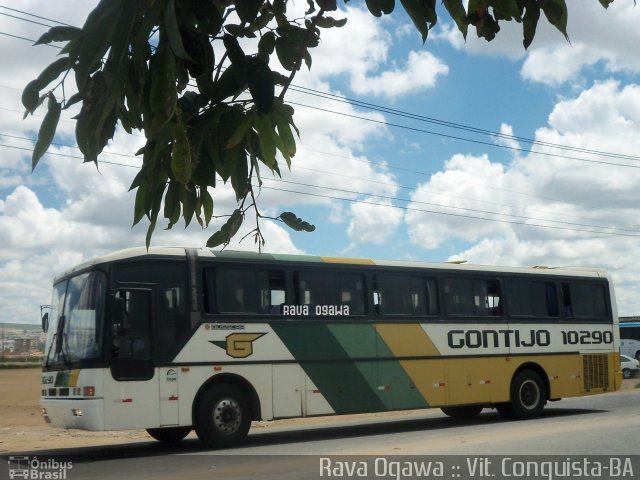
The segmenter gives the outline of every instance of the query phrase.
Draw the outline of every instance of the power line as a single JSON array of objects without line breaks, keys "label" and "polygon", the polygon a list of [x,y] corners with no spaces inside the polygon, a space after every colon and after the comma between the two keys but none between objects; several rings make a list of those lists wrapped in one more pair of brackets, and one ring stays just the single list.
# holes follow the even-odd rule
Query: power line
[{"label": "power line", "polygon": [[[640,232],[637,234],[624,232],[638,232],[634,230],[611,227],[588,225],[545,219],[531,218],[534,221],[548,222],[601,229],[603,230],[588,230],[584,228],[573,228],[542,224],[523,221],[481,217],[467,214],[447,212],[413,207],[386,204],[363,200],[316,193],[295,191],[262,185],[259,188],[320,198],[324,198],[349,202],[400,209],[404,210],[477,220],[551,229],[587,233],[600,234],[612,236],[640,237]],[[446,206],[417,201],[360,192],[355,192],[329,187],[316,186],[300,183],[283,181],[285,182],[305,186],[312,186],[319,189],[324,189],[387,199],[461,210],[517,218],[530,218],[526,217],[495,212],[489,212],[460,207]],[[0,147],[9,148],[26,151],[34,151],[30,148],[0,144]],[[124,164],[116,162],[100,161],[106,164],[134,168],[140,168],[137,166]],[[53,152],[49,154],[68,158],[83,159],[83,157]]]},{"label": "power line", "polygon": [[[315,185],[283,180],[266,178],[266,180],[279,181],[291,184],[321,189],[338,191],[366,196],[371,196],[393,200],[402,201],[453,209],[520,218],[531,218],[535,220],[596,228],[612,228],[623,231],[636,231],[627,228],[611,226],[608,227],[549,219],[542,219],[529,216],[487,211],[464,207],[440,204],[380,195],[367,192],[355,192],[328,186]],[[297,169],[320,173],[374,184],[389,186],[411,191],[415,188],[395,183],[369,180],[343,174],[301,166],[297,166]],[[466,200],[491,204],[512,209],[520,208],[519,206],[465,197],[439,192],[427,191],[427,193],[444,196],[460,200]],[[132,155],[116,152],[103,152],[103,154],[118,156],[140,160],[140,158]],[[142,165],[135,165],[121,164],[100,159],[101,163],[124,166],[132,168],[140,168]],[[0,133],[0,136],[33,142],[33,140],[26,137]],[[77,146],[52,142],[52,145],[59,147],[78,149]],[[55,152],[49,154],[84,160],[83,157],[63,154]],[[0,144],[2,146],[32,152],[33,150],[23,147],[11,146]],[[582,217],[576,216],[559,214],[562,216],[579,219]],[[545,211],[557,215],[557,212]],[[542,212],[546,210],[535,209]],[[544,197],[538,197],[544,200]]]},{"label": "power line", "polygon": [[54,26],[52,25],[46,24],[36,21],[24,18],[9,14],[5,12],[0,12],[0,15],[19,20],[34,24],[51,28]]},{"label": "power line", "polygon": [[498,212],[482,210],[466,207],[461,207],[450,205],[446,205],[435,203],[377,194],[343,189],[332,187],[321,186],[299,182],[296,182],[273,178],[265,178],[262,180],[272,181],[294,185],[335,191],[345,193],[365,196],[379,198],[389,200],[405,202],[433,207],[445,208],[466,211],[483,214],[495,215],[514,218],[535,220],[536,221],[543,221],[573,226],[590,228],[607,229],[612,229],[627,232],[634,232],[640,234],[639,230],[608,226],[595,225],[578,223],[542,218],[535,218],[527,216]]},{"label": "power line", "polygon": [[69,26],[73,26],[64,22],[45,17],[41,16],[28,12],[9,7],[0,4],[0,8],[3,8],[7,10],[26,15],[43,20],[49,21],[60,25]]},{"label": "power line", "polygon": [[612,236],[640,237],[640,235],[628,233],[619,233],[572,228],[538,224],[509,220],[490,218],[486,218],[454,213],[414,208],[406,206],[393,205],[336,196],[291,190],[265,186],[264,185],[260,188],[271,190],[316,197],[370,205],[404,210],[448,216],[457,217],[474,220],[487,221],[543,228],[576,232],[591,233]]},{"label": "power line", "polygon": [[640,161],[640,156],[629,155],[588,149],[555,143],[542,141],[503,133],[466,125],[395,109],[363,101],[356,99],[297,85],[292,85],[289,89],[301,93],[320,97],[341,103],[349,104],[402,117],[465,131],[487,135],[504,139],[513,140],[530,144],[535,144],[559,149],[629,160]]},{"label": "power line", "polygon": [[[31,42],[31,43],[35,43],[37,41],[35,40],[5,32],[0,31],[0,35],[3,35],[17,39],[18,39]],[[58,49],[62,49],[63,48],[55,45],[48,44],[44,44],[50,47]]]},{"label": "power line", "polygon": [[415,132],[428,134],[454,140],[500,148],[531,154],[536,154],[551,157],[560,158],[603,165],[640,169],[640,165],[622,164],[556,154],[546,152],[527,150],[521,148],[497,144],[480,140],[471,139],[409,126],[374,119],[347,113],[304,104],[296,102],[288,101],[289,104],[321,111],[333,114],[361,120],[382,125],[398,128]]}]

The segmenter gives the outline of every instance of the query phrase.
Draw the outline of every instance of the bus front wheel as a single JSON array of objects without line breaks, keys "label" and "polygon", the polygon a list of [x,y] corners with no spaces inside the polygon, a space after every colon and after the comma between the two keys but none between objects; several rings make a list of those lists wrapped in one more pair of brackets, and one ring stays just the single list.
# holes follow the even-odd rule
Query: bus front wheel
[{"label": "bus front wheel", "polygon": [[467,406],[441,407],[441,411],[452,418],[469,419],[473,418],[480,414],[483,408],[481,405],[469,405]]},{"label": "bus front wheel", "polygon": [[196,413],[196,432],[201,441],[209,447],[228,447],[238,444],[247,436],[251,423],[249,404],[245,395],[238,387],[228,384],[219,384],[211,387],[205,392],[198,403]]},{"label": "bus front wheel", "polygon": [[538,416],[542,411],[546,403],[546,388],[544,382],[539,374],[532,370],[523,370],[516,375],[513,380],[511,386],[511,402],[508,408],[503,407],[506,413],[512,413],[514,417],[521,419],[526,419]]},{"label": "bus front wheel", "polygon": [[185,438],[191,431],[191,427],[166,427],[164,428],[151,428],[146,430],[149,435],[155,439],[162,442],[167,443],[175,443]]}]

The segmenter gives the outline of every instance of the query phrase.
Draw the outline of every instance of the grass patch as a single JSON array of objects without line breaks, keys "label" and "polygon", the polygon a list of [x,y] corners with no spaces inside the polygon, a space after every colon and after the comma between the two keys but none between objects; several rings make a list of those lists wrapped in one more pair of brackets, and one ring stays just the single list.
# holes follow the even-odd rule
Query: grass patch
[{"label": "grass patch", "polygon": [[640,383],[637,383],[634,388],[639,389],[640,389]]}]

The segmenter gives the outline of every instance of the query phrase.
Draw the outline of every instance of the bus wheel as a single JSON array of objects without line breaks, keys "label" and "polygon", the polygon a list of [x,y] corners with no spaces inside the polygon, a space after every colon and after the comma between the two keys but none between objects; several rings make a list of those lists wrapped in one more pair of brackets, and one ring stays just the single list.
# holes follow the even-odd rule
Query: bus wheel
[{"label": "bus wheel", "polygon": [[513,379],[511,387],[511,407],[516,418],[525,419],[536,417],[540,414],[546,403],[546,389],[543,381],[539,374],[532,370],[523,370]]},{"label": "bus wheel", "polygon": [[251,423],[249,403],[240,389],[232,385],[226,384],[218,384],[208,389],[203,395],[198,403],[196,413],[196,432],[201,441],[210,447],[228,447],[238,444],[247,436]]},{"label": "bus wheel", "polygon": [[151,428],[146,430],[149,435],[155,439],[162,442],[167,443],[175,443],[183,439],[191,432],[192,428],[190,427],[167,427],[163,428]]},{"label": "bus wheel", "polygon": [[482,411],[483,407],[480,405],[471,405],[467,406],[441,407],[442,412],[449,416],[453,418],[468,419],[474,418]]}]

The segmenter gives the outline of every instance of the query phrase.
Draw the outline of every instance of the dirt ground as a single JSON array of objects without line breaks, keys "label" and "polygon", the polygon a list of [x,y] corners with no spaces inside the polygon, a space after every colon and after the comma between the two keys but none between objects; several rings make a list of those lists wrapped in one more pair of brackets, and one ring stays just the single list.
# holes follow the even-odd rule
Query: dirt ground
[{"label": "dirt ground", "polygon": [[[149,437],[144,430],[109,432],[92,432],[54,428],[44,423],[39,405],[40,395],[40,369],[36,368],[0,370],[0,453],[5,454],[43,449],[81,447],[141,441],[150,441]],[[270,422],[257,422],[252,428],[268,428],[276,426],[297,425],[306,425],[311,423],[326,422],[328,419],[303,419],[281,420]],[[638,378],[623,381],[623,389],[633,389],[640,382]],[[408,415],[415,412],[392,412],[375,416]]]}]

